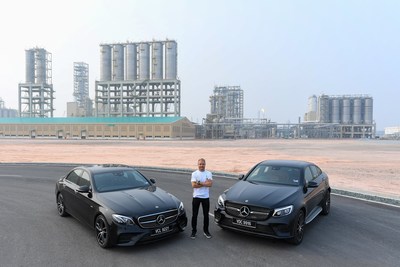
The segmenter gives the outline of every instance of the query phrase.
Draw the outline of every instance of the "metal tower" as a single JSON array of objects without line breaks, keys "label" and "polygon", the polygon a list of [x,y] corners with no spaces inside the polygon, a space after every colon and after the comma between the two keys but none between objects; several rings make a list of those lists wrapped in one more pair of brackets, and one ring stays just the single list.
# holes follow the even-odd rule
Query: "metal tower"
[{"label": "metal tower", "polygon": [[238,86],[215,86],[214,91],[214,95],[210,96],[211,110],[211,114],[216,115],[221,118],[235,118],[239,119],[243,118],[243,90]]},{"label": "metal tower", "polygon": [[19,117],[53,117],[53,110],[54,92],[52,82],[52,55],[43,48],[35,48],[24,51],[26,52],[26,78],[25,83],[19,83]]},{"label": "metal tower", "polygon": [[87,101],[89,97],[89,66],[87,63],[81,62],[74,62],[74,90],[73,95],[75,100],[78,104],[78,106],[82,108],[86,108]]}]

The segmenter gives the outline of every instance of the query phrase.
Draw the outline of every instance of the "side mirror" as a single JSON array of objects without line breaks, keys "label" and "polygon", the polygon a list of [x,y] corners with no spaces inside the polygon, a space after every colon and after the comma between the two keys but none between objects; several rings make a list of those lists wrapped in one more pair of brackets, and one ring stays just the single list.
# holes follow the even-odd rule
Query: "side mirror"
[{"label": "side mirror", "polygon": [[84,186],[80,186],[77,190],[77,192],[84,193],[89,193],[90,191],[90,187],[87,185],[82,185]]},{"label": "side mirror", "polygon": [[152,184],[155,184],[156,182],[156,180],[152,178],[150,180]]},{"label": "side mirror", "polygon": [[239,175],[238,179],[241,180],[243,180],[245,176],[246,175],[242,174],[240,175]]},{"label": "side mirror", "polygon": [[318,183],[314,181],[310,181],[307,183],[307,187],[310,188],[314,188],[318,187]]}]

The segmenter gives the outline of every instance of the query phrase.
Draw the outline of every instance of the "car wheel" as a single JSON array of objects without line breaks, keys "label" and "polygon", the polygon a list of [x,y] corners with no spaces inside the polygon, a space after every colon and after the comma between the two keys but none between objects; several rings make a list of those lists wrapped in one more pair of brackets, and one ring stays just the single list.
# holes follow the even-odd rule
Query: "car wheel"
[{"label": "car wheel", "polygon": [[65,206],[63,196],[60,192],[57,196],[57,209],[58,213],[61,217],[65,217],[69,214],[65,211]]},{"label": "car wheel", "polygon": [[303,240],[304,235],[305,223],[305,215],[303,210],[300,210],[293,224],[292,235],[294,236],[288,241],[291,243],[295,245],[299,245]]},{"label": "car wheel", "polygon": [[100,247],[105,248],[107,248],[111,246],[110,228],[104,216],[103,215],[99,215],[96,219],[95,223],[95,227],[96,237],[98,243]]},{"label": "car wheel", "polygon": [[324,215],[328,215],[330,211],[330,193],[328,190],[323,200],[322,205],[322,210],[321,214]]}]

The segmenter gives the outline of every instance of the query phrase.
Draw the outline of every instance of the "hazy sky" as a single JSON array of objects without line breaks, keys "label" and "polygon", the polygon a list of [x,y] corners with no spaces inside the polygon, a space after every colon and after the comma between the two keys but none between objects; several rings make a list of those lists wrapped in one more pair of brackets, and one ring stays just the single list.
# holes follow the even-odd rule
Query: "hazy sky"
[{"label": "hazy sky", "polygon": [[239,85],[244,91],[244,117],[257,118],[261,109],[265,110],[265,117],[277,122],[297,122],[307,110],[307,98],[313,94],[342,95],[367,94],[374,98],[374,117],[378,131],[389,126],[400,126],[400,1],[350,0],[321,1],[216,0],[125,0],[118,0],[20,1],[16,0],[2,6],[0,13],[0,30],[2,43],[0,51],[1,62],[0,67],[0,96],[9,108],[18,109],[18,83],[25,81],[25,50],[37,47],[44,48],[52,54],[52,70],[55,95],[55,117],[66,116],[66,102],[73,101],[73,62],[83,61],[89,64],[90,73],[89,79],[90,97],[94,98],[95,82],[99,77],[100,43],[131,42],[172,39],[178,42],[178,75],[181,82],[182,105],[180,114],[199,124],[210,110],[209,96],[213,93],[214,85]]}]

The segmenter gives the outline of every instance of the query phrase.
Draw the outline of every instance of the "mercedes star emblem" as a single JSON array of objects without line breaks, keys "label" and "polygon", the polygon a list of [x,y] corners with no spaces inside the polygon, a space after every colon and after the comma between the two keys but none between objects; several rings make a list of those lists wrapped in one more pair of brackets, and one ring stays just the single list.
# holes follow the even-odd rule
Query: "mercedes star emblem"
[{"label": "mercedes star emblem", "polygon": [[159,215],[158,217],[157,215],[156,221],[159,225],[163,225],[165,222],[165,216],[163,215]]},{"label": "mercedes star emblem", "polygon": [[240,209],[240,215],[244,217],[247,217],[250,213],[250,209],[246,206],[242,206]]}]

